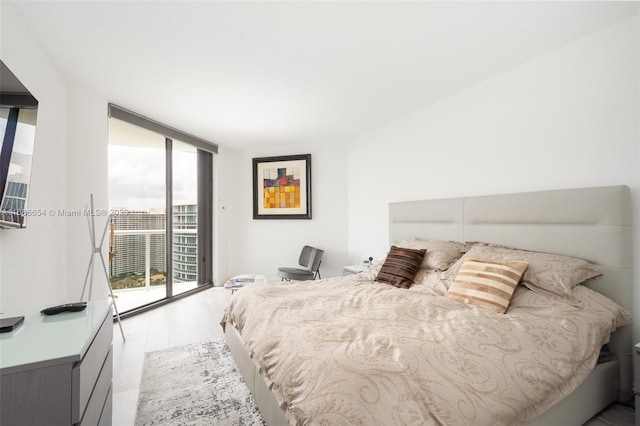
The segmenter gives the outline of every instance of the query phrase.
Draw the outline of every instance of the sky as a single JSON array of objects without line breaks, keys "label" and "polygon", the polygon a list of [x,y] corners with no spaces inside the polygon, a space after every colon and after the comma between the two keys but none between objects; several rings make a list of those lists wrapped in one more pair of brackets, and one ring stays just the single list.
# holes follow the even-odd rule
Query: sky
[{"label": "sky", "polygon": [[[109,205],[111,209],[124,209],[150,211],[165,210],[165,150],[163,145],[158,147],[134,147],[119,145],[109,145]],[[175,146],[173,154],[173,204],[195,204],[197,191],[197,161],[195,148],[190,148],[190,152],[180,151]]]}]

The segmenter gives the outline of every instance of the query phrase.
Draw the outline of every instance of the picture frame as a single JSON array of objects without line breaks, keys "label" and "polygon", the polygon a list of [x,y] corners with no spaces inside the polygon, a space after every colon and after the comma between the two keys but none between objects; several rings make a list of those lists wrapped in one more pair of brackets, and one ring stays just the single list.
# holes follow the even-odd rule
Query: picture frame
[{"label": "picture frame", "polygon": [[311,154],[262,157],[252,158],[253,172],[253,219],[311,219]]}]

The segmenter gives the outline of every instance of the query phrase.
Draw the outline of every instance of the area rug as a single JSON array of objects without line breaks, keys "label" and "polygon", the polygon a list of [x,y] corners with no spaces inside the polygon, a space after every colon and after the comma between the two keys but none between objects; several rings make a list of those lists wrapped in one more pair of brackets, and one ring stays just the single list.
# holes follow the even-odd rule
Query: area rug
[{"label": "area rug", "polygon": [[135,425],[261,425],[265,424],[226,344],[221,339],[209,342],[188,345],[148,353],[145,355]]}]

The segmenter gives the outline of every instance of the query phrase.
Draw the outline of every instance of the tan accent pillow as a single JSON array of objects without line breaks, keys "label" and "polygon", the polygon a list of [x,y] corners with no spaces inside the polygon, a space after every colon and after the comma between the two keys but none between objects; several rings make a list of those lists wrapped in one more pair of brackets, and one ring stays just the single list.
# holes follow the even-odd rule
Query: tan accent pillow
[{"label": "tan accent pillow", "polygon": [[401,248],[396,246],[392,246],[382,266],[375,279],[377,281],[393,285],[400,288],[409,288],[413,283],[414,278],[423,260],[426,250],[424,249],[417,249]]},{"label": "tan accent pillow", "polygon": [[457,260],[464,254],[465,243],[450,241],[428,240],[417,238],[411,238],[399,242],[396,246],[405,248],[418,249],[426,249],[426,253],[421,264],[420,268],[435,271],[435,270],[442,271],[446,270]]},{"label": "tan accent pillow", "polygon": [[533,290],[541,290],[568,300],[573,300],[573,288],[588,279],[601,276],[602,272],[593,265],[585,260],[556,254],[523,250],[483,243],[473,243],[464,256],[453,265],[443,275],[444,279],[454,279],[465,258],[469,256],[493,260],[520,260],[528,263],[529,265],[522,279],[524,285]]},{"label": "tan accent pillow", "polygon": [[446,295],[450,299],[461,301],[485,309],[499,313],[505,313],[509,305],[512,296],[523,274],[527,268],[528,263],[519,261],[497,261],[471,257],[466,257]]}]

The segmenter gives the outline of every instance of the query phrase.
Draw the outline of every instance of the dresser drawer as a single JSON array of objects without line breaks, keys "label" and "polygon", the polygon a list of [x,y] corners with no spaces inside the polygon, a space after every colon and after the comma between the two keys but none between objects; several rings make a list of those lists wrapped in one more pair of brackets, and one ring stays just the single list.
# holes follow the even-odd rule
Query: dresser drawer
[{"label": "dresser drawer", "polygon": [[81,424],[84,426],[94,426],[99,424],[100,420],[107,398],[110,393],[112,383],[113,365],[113,353],[111,347],[108,354],[90,398],[83,416]]},{"label": "dresser drawer", "polygon": [[101,325],[95,337],[87,350],[83,359],[74,366],[72,372],[72,423],[78,423],[82,418],[99,376],[102,370],[111,347],[113,327],[111,314],[110,310]]},{"label": "dresser drawer", "polygon": [[633,358],[634,366],[634,370],[635,374],[633,386],[636,394],[640,394],[640,343],[634,346],[634,360]]},{"label": "dresser drawer", "polygon": [[112,426],[112,412],[113,408],[112,399],[112,394],[113,390],[110,386],[107,396],[98,425],[99,426]]}]

